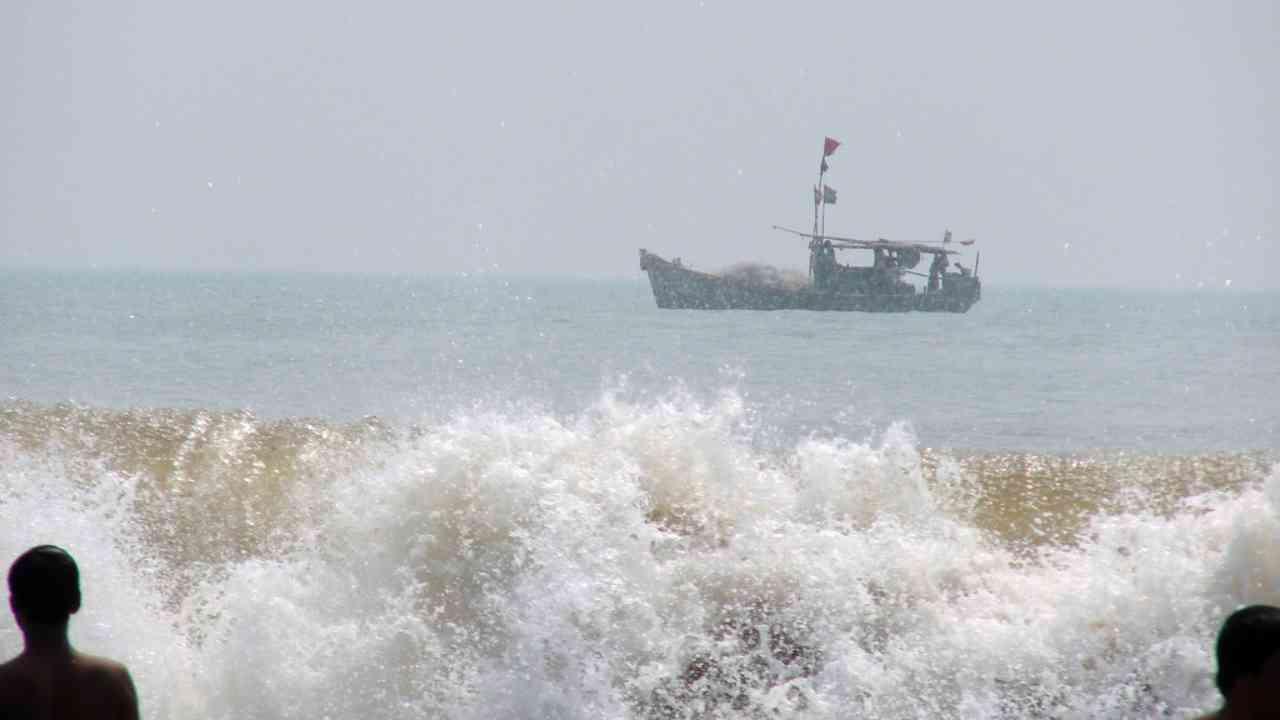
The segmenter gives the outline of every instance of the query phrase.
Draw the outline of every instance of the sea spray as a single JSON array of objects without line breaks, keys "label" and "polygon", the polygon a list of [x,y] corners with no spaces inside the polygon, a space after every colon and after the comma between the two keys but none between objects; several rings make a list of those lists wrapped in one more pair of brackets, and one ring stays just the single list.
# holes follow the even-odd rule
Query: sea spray
[{"label": "sea spray", "polygon": [[[920,449],[908,424],[894,425],[870,438],[809,437],[769,450],[755,445],[750,411],[734,391],[706,403],[677,392],[650,402],[626,402],[609,393],[578,416],[475,410],[413,428],[258,420],[247,414],[11,406],[0,427],[0,552],[11,558],[35,542],[62,542],[81,560],[86,607],[71,625],[77,645],[124,659],[134,670],[147,715],[155,717],[892,717],[1182,717],[1213,705],[1211,643],[1216,626],[1230,609],[1245,602],[1280,602],[1280,571],[1275,566],[1280,474],[1252,457],[1040,459],[940,454]],[[1045,498],[1032,519],[1006,526],[994,521],[1015,497]],[[11,624],[0,628],[0,648],[14,653],[21,641]],[[1202,482],[1204,468],[1228,467],[1224,480]],[[1099,491],[1104,501],[1072,489],[1074,482]]]},{"label": "sea spray", "polygon": [[[193,649],[177,615],[169,610],[165,594],[170,568],[157,561],[145,542],[145,532],[136,518],[136,480],[98,465],[96,471],[89,474],[85,458],[71,465],[60,456],[34,455],[14,447],[9,438],[0,438],[0,541],[0,554],[6,565],[32,545],[51,542],[67,548],[79,562],[84,606],[71,622],[69,635],[74,646],[122,660],[134,671],[148,717],[184,717],[200,703],[193,686]],[[22,637],[13,621],[0,622],[0,654],[12,656],[22,649]]]},{"label": "sea spray", "polygon": [[780,268],[770,265],[758,263],[739,263],[724,269],[721,276],[737,282],[760,286],[790,290],[797,290],[809,285],[809,278],[803,273],[797,270]]}]

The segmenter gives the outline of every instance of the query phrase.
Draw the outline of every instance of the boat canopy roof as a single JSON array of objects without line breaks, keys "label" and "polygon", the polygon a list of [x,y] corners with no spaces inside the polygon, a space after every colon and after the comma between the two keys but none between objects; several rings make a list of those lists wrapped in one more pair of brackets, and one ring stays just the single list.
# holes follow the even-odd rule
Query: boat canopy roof
[{"label": "boat canopy roof", "polygon": [[868,249],[899,250],[913,250],[923,254],[958,254],[958,252],[947,248],[929,244],[892,241],[884,239],[868,241],[825,236],[821,239],[831,240],[833,248],[844,249]]},{"label": "boat canopy roof", "polygon": [[823,241],[831,241],[833,248],[841,249],[904,250],[913,250],[922,254],[959,254],[959,251],[953,250],[937,244],[893,241],[885,239],[867,240],[830,235],[815,235],[784,227],[775,225],[774,228],[800,236]]}]

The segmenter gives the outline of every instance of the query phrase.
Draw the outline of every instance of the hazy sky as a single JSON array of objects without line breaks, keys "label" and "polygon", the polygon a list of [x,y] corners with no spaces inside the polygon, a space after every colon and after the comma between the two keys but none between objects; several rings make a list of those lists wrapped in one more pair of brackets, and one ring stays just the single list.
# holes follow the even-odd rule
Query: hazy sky
[{"label": "hazy sky", "polygon": [[1227,2],[744,2],[328,3],[304,2],[10,2],[0,3],[0,266],[115,267],[638,275],[639,246],[711,271],[747,260],[804,268],[804,241],[770,230],[770,225],[812,226],[812,195],[824,134],[843,140],[826,180],[840,193],[826,220],[828,233],[909,240],[938,240],[944,227],[977,239],[987,283],[1280,288],[1280,138],[1280,5],[1273,0]]}]

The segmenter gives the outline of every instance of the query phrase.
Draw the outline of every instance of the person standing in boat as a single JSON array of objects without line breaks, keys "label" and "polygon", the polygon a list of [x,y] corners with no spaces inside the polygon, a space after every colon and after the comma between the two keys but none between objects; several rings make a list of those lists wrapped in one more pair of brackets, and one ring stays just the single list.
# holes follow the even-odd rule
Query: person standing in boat
[{"label": "person standing in boat", "polygon": [[930,291],[939,291],[941,279],[948,265],[948,263],[945,252],[940,252],[935,255],[930,268],[929,284],[928,285]]}]

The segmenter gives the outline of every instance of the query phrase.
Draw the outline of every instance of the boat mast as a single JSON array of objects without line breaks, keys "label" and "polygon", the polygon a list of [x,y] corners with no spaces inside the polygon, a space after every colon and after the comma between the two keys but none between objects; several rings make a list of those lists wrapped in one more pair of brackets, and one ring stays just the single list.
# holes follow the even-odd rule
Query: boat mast
[{"label": "boat mast", "polygon": [[841,142],[829,137],[824,137],[823,154],[820,163],[819,181],[814,190],[815,208],[814,231],[809,246],[811,251],[809,267],[810,280],[813,280],[814,265],[813,260],[813,252],[822,242],[825,231],[825,208],[826,188],[824,184],[824,175],[828,168],[826,158],[836,151]]},{"label": "boat mast", "polygon": [[822,201],[821,208],[821,217],[820,230],[818,234],[825,236],[825,211],[827,191],[823,180],[823,176],[828,167],[825,158],[825,154],[820,166],[820,178],[818,187],[820,191]]},{"label": "boat mast", "polygon": [[819,214],[822,197],[821,188],[824,174],[827,166],[824,155],[820,163],[820,169],[818,183],[814,188],[814,221],[813,232],[808,245],[810,251],[809,264],[809,279],[812,284],[814,278],[814,253],[820,242],[820,235]]}]

